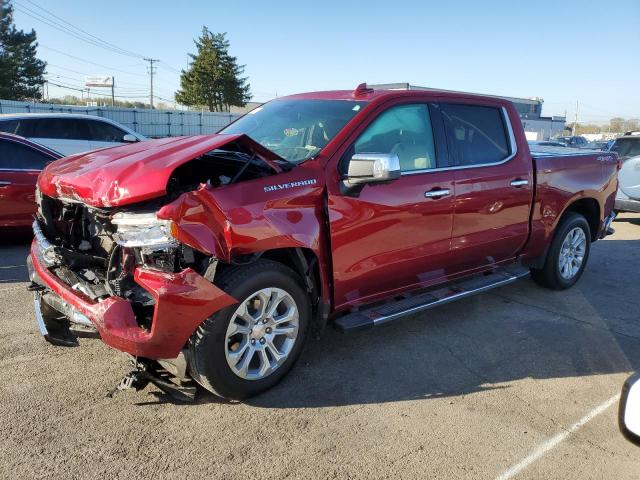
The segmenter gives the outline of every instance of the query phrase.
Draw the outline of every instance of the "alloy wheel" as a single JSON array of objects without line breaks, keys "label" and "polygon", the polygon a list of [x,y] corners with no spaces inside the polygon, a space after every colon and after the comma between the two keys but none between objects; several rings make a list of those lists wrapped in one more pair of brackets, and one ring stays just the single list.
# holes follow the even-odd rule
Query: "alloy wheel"
[{"label": "alloy wheel", "polygon": [[570,280],[574,278],[580,270],[583,263],[587,245],[587,239],[584,230],[579,227],[575,227],[567,233],[560,249],[558,266],[560,275],[564,280]]},{"label": "alloy wheel", "polygon": [[299,313],[297,305],[290,294],[279,288],[264,288],[252,294],[241,302],[232,316],[226,332],[225,355],[228,365],[238,377],[248,380],[260,380],[270,375],[286,361],[297,339],[299,326]]}]

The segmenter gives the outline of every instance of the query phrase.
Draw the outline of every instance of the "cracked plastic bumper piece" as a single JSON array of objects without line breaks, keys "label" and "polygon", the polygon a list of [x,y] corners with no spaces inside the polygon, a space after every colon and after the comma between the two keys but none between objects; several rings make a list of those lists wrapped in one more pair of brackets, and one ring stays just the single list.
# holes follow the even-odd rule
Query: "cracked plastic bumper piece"
[{"label": "cracked plastic bumper piece", "polygon": [[139,326],[130,303],[123,298],[112,296],[100,302],[95,302],[81,292],[73,289],[48,269],[46,264],[42,259],[38,241],[34,240],[31,247],[31,263],[34,276],[49,291],[58,296],[81,314],[88,318],[98,330],[103,341],[109,346],[132,355],[153,359],[168,359],[176,357],[199,324],[214,313],[238,301],[230,296],[193,270],[188,268],[178,273],[167,273],[141,267],[137,267],[134,274],[135,281],[150,293],[156,300],[151,328],[147,330]]}]

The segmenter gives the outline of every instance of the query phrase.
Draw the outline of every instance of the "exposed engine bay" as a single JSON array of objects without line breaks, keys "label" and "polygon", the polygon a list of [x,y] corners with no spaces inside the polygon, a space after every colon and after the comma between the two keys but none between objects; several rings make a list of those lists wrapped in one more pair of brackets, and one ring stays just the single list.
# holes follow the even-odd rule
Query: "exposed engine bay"
[{"label": "exposed engine bay", "polygon": [[153,318],[154,297],[134,281],[134,272],[137,265],[172,274],[190,268],[212,281],[217,260],[175,240],[170,233],[171,221],[157,219],[156,213],[161,207],[186,192],[194,190],[204,185],[214,188],[271,175],[276,171],[257,155],[234,150],[213,150],[178,167],[169,178],[165,197],[117,208],[101,208],[91,207],[72,199],[54,198],[37,193],[38,207],[37,220],[42,233],[53,246],[56,257],[51,269],[60,279],[95,302],[99,302],[111,296],[117,296],[130,301],[140,328],[149,329]]}]

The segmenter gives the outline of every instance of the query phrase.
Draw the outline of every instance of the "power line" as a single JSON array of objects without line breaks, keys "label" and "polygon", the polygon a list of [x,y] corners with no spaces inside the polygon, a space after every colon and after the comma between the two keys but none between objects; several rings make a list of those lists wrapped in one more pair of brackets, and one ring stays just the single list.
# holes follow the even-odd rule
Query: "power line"
[{"label": "power line", "polygon": [[[69,81],[74,82],[78,82],[80,81],[76,78],[54,73],[52,74],[48,74],[47,81],[55,80],[59,78],[65,78],[68,85],[84,89],[87,87],[82,82],[78,83],[69,83]],[[148,90],[145,88],[136,88],[118,87],[119,91],[126,94],[138,94],[142,97],[146,97]]]},{"label": "power line", "polygon": [[160,66],[164,67],[164,68],[177,73],[181,75],[182,71],[172,66],[167,64],[166,62],[160,61],[159,61]]},{"label": "power line", "polygon": [[[60,74],[56,72],[51,72],[49,67],[53,67],[57,69],[60,69],[74,73],[84,76],[89,76],[90,74],[83,72],[78,71],[70,68],[51,63],[47,63],[47,68],[48,74],[60,76],[64,77],[64,75]],[[118,84],[131,85],[129,86],[139,87],[138,90],[148,91],[148,88],[144,85],[140,83],[129,82],[127,81],[118,80]],[[72,77],[65,77],[70,79]],[[78,80],[75,77],[74,80]]]},{"label": "power line", "polygon": [[143,74],[135,73],[122,70],[115,67],[108,66],[101,64],[69,54],[60,50],[41,44],[39,46],[76,60],[89,64],[95,65],[104,68],[122,73],[129,75],[138,76],[146,76]]},{"label": "power line", "polygon": [[[81,92],[85,92],[85,90],[81,88],[77,88],[77,86],[75,86],[60,82],[52,82],[48,80],[47,82],[50,84],[58,87]],[[127,95],[129,96],[121,95],[115,95],[115,98],[122,98],[141,99],[146,97],[146,95],[139,96],[137,95]],[[91,95],[109,97],[113,95],[97,92],[91,92]]]},{"label": "power line", "polygon": [[40,6],[31,0],[26,0],[32,5],[49,15],[48,17],[23,4],[17,3],[16,8],[22,13],[50,26],[53,28],[85,42],[112,52],[136,58],[144,58],[143,55],[125,49],[102,39],[74,25],[46,9]]}]

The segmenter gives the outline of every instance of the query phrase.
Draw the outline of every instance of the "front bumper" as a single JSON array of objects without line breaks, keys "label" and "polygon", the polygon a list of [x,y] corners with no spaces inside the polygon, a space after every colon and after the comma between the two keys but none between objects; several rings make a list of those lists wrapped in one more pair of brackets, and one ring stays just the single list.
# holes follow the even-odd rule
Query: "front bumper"
[{"label": "front bumper", "polygon": [[[31,246],[29,266],[31,280],[45,288],[45,293],[56,295],[79,315],[86,317],[95,326],[104,342],[115,349],[137,356],[153,359],[169,359],[176,358],[193,332],[208,316],[238,301],[189,268],[177,273],[167,273],[140,267],[135,268],[134,280],[155,298],[155,306],[151,328],[147,330],[139,326],[130,303],[122,298],[113,295],[97,303],[79,291],[73,289],[48,269],[51,263],[42,256],[48,245],[41,246],[36,237]],[[43,333],[41,317],[37,317],[38,326]]]}]

